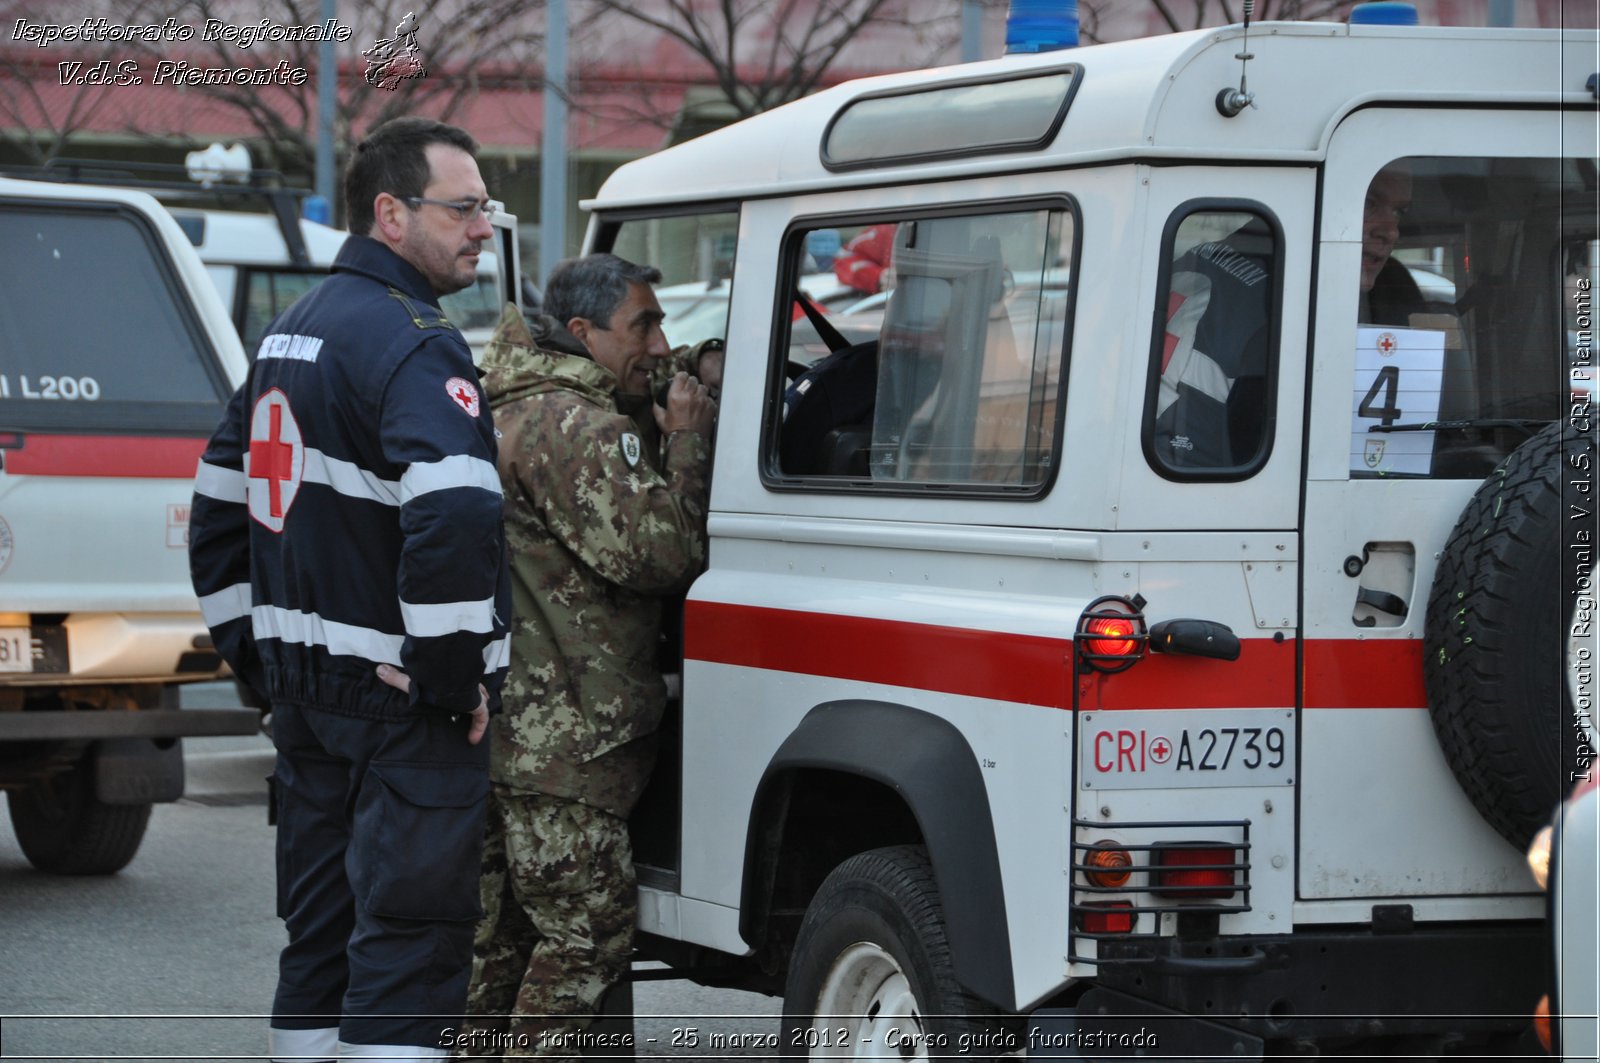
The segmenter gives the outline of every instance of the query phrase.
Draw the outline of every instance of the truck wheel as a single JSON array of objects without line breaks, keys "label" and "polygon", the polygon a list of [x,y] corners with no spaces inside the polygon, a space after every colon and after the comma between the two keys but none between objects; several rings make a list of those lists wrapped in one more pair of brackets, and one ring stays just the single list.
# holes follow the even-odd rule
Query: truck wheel
[{"label": "truck wheel", "polygon": [[117,873],[134,858],[144,835],[152,809],[151,803],[110,805],[97,800],[92,770],[82,762],[75,768],[22,790],[8,792],[9,815],[19,844],[30,863],[41,871],[58,874],[92,875]]},{"label": "truck wheel", "polygon": [[[1575,545],[1592,557],[1594,498],[1562,497],[1566,479],[1589,476],[1594,462],[1594,436],[1558,421],[1518,448],[1484,481],[1465,508],[1441,555],[1425,618],[1424,673],[1430,715],[1444,753],[1460,785],[1489,824],[1513,844],[1523,849],[1579,775],[1586,773],[1594,758],[1595,732],[1588,696],[1578,699],[1579,674],[1592,692],[1595,646],[1592,605],[1579,615],[1579,600],[1593,602],[1592,585],[1580,595]],[[1569,507],[1575,500],[1591,515],[1581,521]]]},{"label": "truck wheel", "polygon": [[797,935],[785,990],[782,1054],[789,1056],[880,1058],[906,1061],[961,1057],[968,1060],[1001,1054],[1002,1031],[984,1004],[961,989],[953,973],[938,892],[926,853],[921,847],[901,846],[863,852],[838,865],[826,878],[808,908]]}]

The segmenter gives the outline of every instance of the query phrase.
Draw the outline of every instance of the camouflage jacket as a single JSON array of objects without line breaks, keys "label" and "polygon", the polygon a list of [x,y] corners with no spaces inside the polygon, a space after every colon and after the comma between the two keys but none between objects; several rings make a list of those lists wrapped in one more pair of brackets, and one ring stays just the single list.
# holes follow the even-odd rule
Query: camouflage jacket
[{"label": "camouflage jacket", "polygon": [[500,434],[499,469],[505,496],[505,522],[513,579],[512,660],[503,695],[506,711],[493,722],[491,779],[515,790],[563,796],[625,815],[637,798],[653,761],[651,742],[667,697],[656,659],[663,598],[683,591],[704,566],[710,458],[708,442],[695,432],[673,432],[657,453],[641,439],[638,425],[618,408],[613,374],[590,359],[576,340],[547,318],[537,339],[509,308],[483,358],[485,388]]}]

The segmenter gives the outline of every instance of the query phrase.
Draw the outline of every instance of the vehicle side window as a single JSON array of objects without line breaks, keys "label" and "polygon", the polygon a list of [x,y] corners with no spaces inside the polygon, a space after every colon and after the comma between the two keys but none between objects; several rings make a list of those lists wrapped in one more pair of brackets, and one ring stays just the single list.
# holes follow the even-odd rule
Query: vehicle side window
[{"label": "vehicle side window", "polygon": [[[253,360],[271,322],[297,300],[330,276],[328,271],[245,269],[243,320],[239,329],[246,354]],[[463,333],[494,328],[501,310],[498,275],[493,254],[483,253],[476,285],[440,297],[439,305],[446,317]]]},{"label": "vehicle side window", "polygon": [[1579,366],[1574,293],[1594,282],[1600,225],[1593,210],[1575,206],[1593,202],[1593,160],[1573,159],[1410,157],[1393,160],[1374,174],[1364,196],[1352,411],[1350,467],[1352,477],[1481,478],[1538,429],[1565,414],[1573,397],[1594,396],[1593,363]]},{"label": "vehicle side window", "polygon": [[[479,272],[476,284],[440,297],[439,305],[445,316],[463,332],[476,329],[491,329],[497,324],[503,303],[499,295],[498,272]],[[483,254],[484,265],[492,265],[490,254]]]},{"label": "vehicle side window", "polygon": [[328,272],[308,272],[252,269],[246,271],[244,316],[240,331],[246,355],[253,360],[270,323],[294,302],[329,276]]},{"label": "vehicle side window", "polygon": [[1158,284],[1152,357],[1144,422],[1146,455],[1160,473],[1174,479],[1238,480],[1246,477],[1264,462],[1271,445],[1278,340],[1276,334],[1281,242],[1275,223],[1264,213],[1234,209],[1201,209],[1192,205],[1181,208],[1168,225],[1164,245],[1162,282]]},{"label": "vehicle side window", "polygon": [[[791,232],[780,305],[798,308],[779,317],[787,327],[784,387],[766,480],[773,487],[847,480],[851,487],[918,492],[932,486],[1035,497],[1046,488],[1057,462],[1058,419],[1071,313],[1071,273],[1076,245],[1074,215],[1064,208],[1043,208],[853,222]],[[806,293],[810,312],[795,300],[795,291]],[[818,256],[819,249],[838,246],[836,254]]]},{"label": "vehicle side window", "polygon": [[227,388],[209,339],[154,232],[144,219],[123,209],[0,203],[0,284],[8,294],[0,304],[0,421],[6,428],[209,433],[220,419]]},{"label": "vehicle side window", "polygon": [[626,220],[617,228],[609,250],[626,260],[660,269],[664,277],[654,291],[666,316],[661,325],[669,343],[676,347],[695,344],[708,339],[726,339],[739,216],[736,211],[714,211],[694,214]]}]

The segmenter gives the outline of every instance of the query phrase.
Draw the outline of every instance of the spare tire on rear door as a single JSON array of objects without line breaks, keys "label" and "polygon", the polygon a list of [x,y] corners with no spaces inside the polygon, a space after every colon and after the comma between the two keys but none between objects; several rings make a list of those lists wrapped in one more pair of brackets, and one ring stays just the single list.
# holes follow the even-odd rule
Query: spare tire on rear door
[{"label": "spare tire on rear door", "polygon": [[1595,651],[1592,568],[1595,532],[1595,496],[1577,486],[1593,482],[1594,434],[1564,420],[1548,426],[1516,450],[1481,484],[1459,518],[1440,559],[1426,613],[1424,671],[1430,714],[1444,753],[1458,781],[1487,822],[1512,843],[1523,848],[1569,789],[1594,763],[1593,679]]}]

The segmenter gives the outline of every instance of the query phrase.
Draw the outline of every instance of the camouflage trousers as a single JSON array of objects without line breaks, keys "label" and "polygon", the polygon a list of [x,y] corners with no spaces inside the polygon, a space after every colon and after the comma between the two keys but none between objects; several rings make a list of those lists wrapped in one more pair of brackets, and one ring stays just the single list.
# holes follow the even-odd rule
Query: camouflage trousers
[{"label": "camouflage trousers", "polygon": [[473,962],[462,1055],[472,1059],[529,1056],[575,1059],[603,995],[629,971],[637,913],[636,883],[626,820],[588,805],[546,795],[514,793],[495,785],[491,793],[480,887],[484,916],[475,933]]}]

